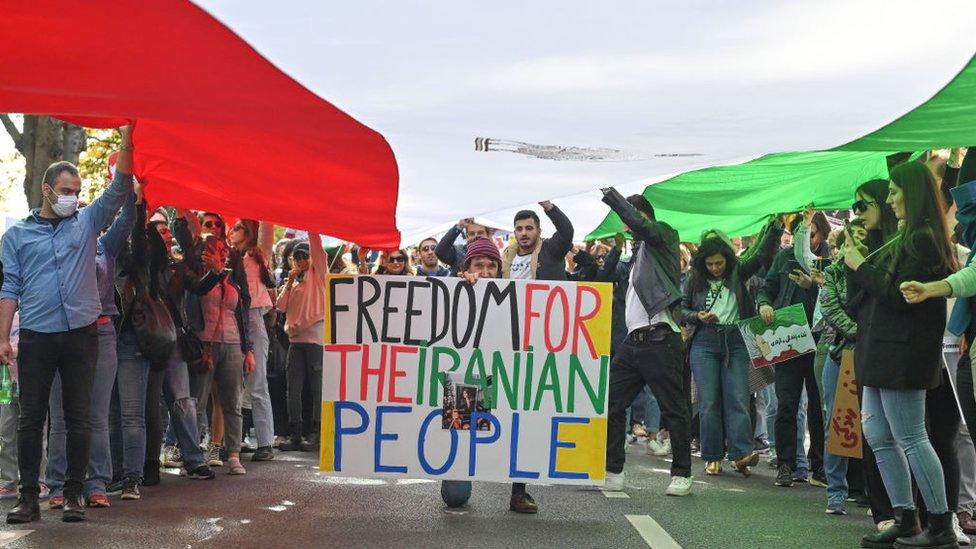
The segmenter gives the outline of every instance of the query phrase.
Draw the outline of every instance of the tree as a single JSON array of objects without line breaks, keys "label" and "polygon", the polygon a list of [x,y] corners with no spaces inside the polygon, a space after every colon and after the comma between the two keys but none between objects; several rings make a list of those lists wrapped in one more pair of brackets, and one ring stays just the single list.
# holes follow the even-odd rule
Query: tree
[{"label": "tree", "polygon": [[18,128],[9,114],[0,114],[0,121],[12,139],[16,148],[26,160],[26,166],[23,187],[30,208],[39,208],[42,202],[41,183],[45,171],[53,162],[65,160],[78,165],[80,153],[86,149],[86,135],[84,129],[79,126],[67,123],[48,116],[24,115],[22,129]]}]

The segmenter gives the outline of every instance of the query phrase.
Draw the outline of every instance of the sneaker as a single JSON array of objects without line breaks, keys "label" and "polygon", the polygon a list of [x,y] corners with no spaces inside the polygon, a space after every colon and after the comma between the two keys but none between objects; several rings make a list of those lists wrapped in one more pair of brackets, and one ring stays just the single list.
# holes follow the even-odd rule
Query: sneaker
[{"label": "sneaker", "polygon": [[655,439],[650,439],[647,444],[647,448],[648,454],[656,456],[667,456],[669,453],[669,449],[663,444],[659,441]]},{"label": "sneaker", "polygon": [[0,489],[0,500],[7,499],[16,499],[18,496],[18,489],[14,486],[2,486]]},{"label": "sneaker", "polygon": [[241,463],[239,458],[230,458],[227,463],[229,468],[228,473],[230,475],[246,475],[246,470]]},{"label": "sneaker", "polygon": [[690,442],[691,452],[694,455],[700,457],[700,440],[696,438],[692,438]]},{"label": "sneaker", "polygon": [[517,513],[526,514],[534,514],[538,512],[538,507],[533,498],[526,492],[516,494],[512,494],[510,500],[510,510]]},{"label": "sneaker", "polygon": [[[661,443],[666,453],[665,455],[670,455],[672,452],[672,446],[670,438],[668,437],[669,438],[664,438],[664,439]],[[659,435],[658,440],[660,440],[660,436]]]},{"label": "sneaker", "polygon": [[745,477],[748,478],[751,474],[751,470],[750,468],[755,466],[759,463],[760,455],[756,452],[752,452],[751,454],[734,461],[735,466],[737,471]]},{"label": "sneaker", "polygon": [[787,487],[792,487],[794,482],[793,473],[788,464],[783,464],[778,467],[777,475],[775,483],[776,486]]},{"label": "sneaker", "polygon": [[712,476],[716,476],[721,475],[722,471],[721,462],[719,461],[711,461],[707,462],[704,470],[707,475]]},{"label": "sneaker", "polygon": [[215,477],[215,473],[211,470],[209,466],[204,464],[197,467],[191,471],[187,472],[186,475],[188,478],[196,480],[210,480]]},{"label": "sneaker", "polygon": [[959,522],[961,527],[965,533],[971,535],[976,534],[976,522],[973,521],[973,518],[971,513],[965,511],[957,514],[957,518]]},{"label": "sneaker", "polygon": [[65,499],[63,495],[56,495],[50,497],[48,504],[50,509],[62,509],[64,506]]},{"label": "sneaker", "polygon": [[770,449],[770,445],[764,439],[760,438],[756,438],[754,441],[754,451],[760,453],[764,453]]},{"label": "sneaker", "polygon": [[256,449],[248,444],[242,444],[241,446],[240,453],[243,454],[253,453],[257,450]]},{"label": "sneaker", "polygon": [[218,467],[223,466],[223,462],[221,459],[220,454],[221,446],[219,445],[211,444],[208,451],[208,456],[207,465],[214,467]]},{"label": "sneaker", "polygon": [[105,508],[110,507],[109,499],[106,494],[94,494],[89,496],[87,500],[87,506],[91,508]]},{"label": "sneaker", "polygon": [[793,474],[793,483],[808,483],[809,479],[809,473],[805,471],[796,470]]},{"label": "sneaker", "polygon": [[631,433],[636,437],[647,437],[649,434],[644,425],[638,423],[634,423],[632,427]]},{"label": "sneaker", "polygon": [[169,468],[179,468],[183,467],[183,459],[181,451],[177,445],[171,445],[165,447],[163,455],[163,466]]},{"label": "sneaker", "polygon": [[139,500],[141,497],[138,487],[138,483],[133,479],[127,479],[125,480],[122,492],[121,499],[126,500]]},{"label": "sneaker", "polygon": [[256,462],[273,460],[275,456],[273,448],[270,446],[261,446],[263,447],[258,447],[252,456],[251,460]]},{"label": "sneaker", "polygon": [[955,534],[958,544],[968,546],[970,542],[968,535],[964,532],[960,524],[959,519],[956,513],[950,513],[951,517],[953,531]]},{"label": "sneaker", "polygon": [[50,495],[50,488],[43,482],[39,482],[39,492],[38,499],[40,500],[47,499]]},{"label": "sneaker", "polygon": [[605,491],[616,492],[622,491],[624,487],[624,473],[622,472],[618,474],[607,471],[605,478],[605,483],[602,489]]},{"label": "sneaker", "polygon": [[272,447],[276,449],[280,449],[282,445],[288,444],[290,438],[283,436],[275,436],[272,445]]},{"label": "sneaker", "polygon": [[883,531],[895,525],[896,521],[894,519],[885,520],[877,523],[876,527],[879,532]]},{"label": "sneaker", "polygon": [[826,476],[824,472],[820,471],[812,474],[809,478],[809,485],[816,486],[822,488],[827,488],[828,484]]},{"label": "sneaker", "polygon": [[771,447],[769,450],[767,460],[766,462],[770,469],[778,469],[778,463],[777,456],[775,448]]},{"label": "sneaker", "polygon": [[690,494],[693,483],[693,478],[689,477],[673,476],[671,482],[666,490],[666,495],[671,496],[686,496]]},{"label": "sneaker", "polygon": [[121,494],[123,487],[123,480],[119,479],[109,484],[106,488],[106,493],[109,495],[117,495]]},{"label": "sneaker", "polygon": [[828,504],[827,509],[826,507],[825,513],[829,515],[845,515],[847,514],[842,505],[838,505]]}]

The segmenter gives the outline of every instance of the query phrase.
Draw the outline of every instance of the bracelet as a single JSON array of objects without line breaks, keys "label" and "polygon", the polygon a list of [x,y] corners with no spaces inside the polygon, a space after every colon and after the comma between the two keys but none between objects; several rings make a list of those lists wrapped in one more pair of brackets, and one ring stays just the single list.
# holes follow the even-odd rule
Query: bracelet
[{"label": "bracelet", "polygon": [[134,147],[132,145],[128,145],[128,146],[123,145],[120,147],[120,151],[129,151],[133,150]]}]

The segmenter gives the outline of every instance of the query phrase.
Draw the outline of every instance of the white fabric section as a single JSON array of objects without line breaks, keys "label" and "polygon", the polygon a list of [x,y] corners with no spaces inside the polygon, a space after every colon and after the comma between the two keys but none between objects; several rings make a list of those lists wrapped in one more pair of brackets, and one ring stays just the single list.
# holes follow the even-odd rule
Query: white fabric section
[{"label": "white fabric section", "polygon": [[[580,0],[500,1],[480,4],[420,1],[335,3],[294,0],[197,0],[198,4],[230,27],[287,74],[389,139],[401,170],[397,224],[403,234],[420,234],[463,216],[483,215],[504,220],[524,205],[551,198],[574,220],[579,240],[607,213],[595,189],[612,184],[629,193],[676,173],[717,164],[741,162],[766,153],[831,148],[872,132],[926,101],[954,77],[976,51],[976,10],[969,0],[948,0],[925,10],[912,0],[827,0],[728,2],[585,2]],[[542,156],[603,156],[603,161],[547,160],[509,150],[521,148]],[[476,138],[503,140],[489,145],[489,152],[476,152]],[[590,148],[559,152],[559,147]]]},{"label": "white fabric section", "polygon": [[635,270],[631,269],[628,288],[625,297],[625,321],[627,328],[629,334],[639,329],[658,324],[665,323],[669,325],[677,333],[680,329],[672,317],[668,309],[664,309],[652,318],[649,318],[647,310],[637,294],[634,281],[635,277]]},{"label": "white fabric section", "polygon": [[529,280],[534,278],[531,268],[531,264],[532,254],[526,255],[516,255],[512,262],[509,279],[520,279]]}]

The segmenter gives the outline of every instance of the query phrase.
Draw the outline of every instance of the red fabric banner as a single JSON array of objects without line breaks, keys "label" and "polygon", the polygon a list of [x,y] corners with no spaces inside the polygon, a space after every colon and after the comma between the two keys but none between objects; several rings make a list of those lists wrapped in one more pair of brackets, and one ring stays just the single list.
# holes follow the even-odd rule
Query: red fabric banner
[{"label": "red fabric banner", "polygon": [[121,1],[16,0],[5,3],[0,23],[0,112],[46,114],[91,127],[113,127],[134,119],[135,172],[151,202],[219,212],[238,217],[260,219],[346,239],[374,248],[396,248],[400,238],[395,221],[398,175],[395,157],[384,137],[317,96],[278,69],[227,28],[192,3],[177,0]]}]

